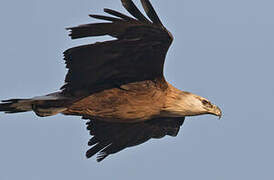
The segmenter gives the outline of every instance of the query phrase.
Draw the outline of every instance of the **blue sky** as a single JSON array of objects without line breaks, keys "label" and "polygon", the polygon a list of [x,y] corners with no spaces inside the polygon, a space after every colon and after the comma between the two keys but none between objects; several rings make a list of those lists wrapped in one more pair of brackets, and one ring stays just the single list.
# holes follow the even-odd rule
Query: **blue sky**
[{"label": "blue sky", "polygon": [[[127,149],[110,157],[98,164],[94,158],[88,160],[84,157],[89,137],[84,121],[77,117],[66,117],[61,115],[45,118],[38,118],[32,113],[9,115],[0,114],[0,140],[1,144],[0,157],[0,179],[7,180],[25,179],[30,180],[63,179],[125,179],[183,179],[194,180],[198,179],[227,180],[235,179],[264,180],[273,179],[273,165],[274,159],[273,130],[274,122],[272,118],[274,94],[273,71],[274,63],[274,1],[270,0],[207,0],[175,0],[177,1],[151,0],[163,22],[176,38],[168,53],[165,69],[166,79],[181,90],[189,91],[207,98],[222,108],[225,117],[220,121],[214,116],[189,117],[176,138],[169,137],[159,140],[153,140],[140,146]],[[110,0],[98,1],[92,0],[70,1],[61,0],[55,1],[30,0],[26,1],[2,0],[0,11],[1,28],[0,39],[1,58],[0,63],[0,100],[12,97],[30,97],[57,91],[62,84],[66,71],[61,53],[68,48],[81,44],[102,40],[102,38],[90,38],[82,40],[70,40],[64,28],[94,21],[86,15],[93,13],[101,13],[105,7],[123,11],[119,0]]]}]

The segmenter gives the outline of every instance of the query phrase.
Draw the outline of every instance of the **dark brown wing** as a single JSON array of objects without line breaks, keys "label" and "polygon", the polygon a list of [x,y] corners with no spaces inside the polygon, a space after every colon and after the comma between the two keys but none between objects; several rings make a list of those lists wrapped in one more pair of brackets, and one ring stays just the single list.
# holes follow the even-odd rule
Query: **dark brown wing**
[{"label": "dark brown wing", "polygon": [[102,42],[71,48],[64,52],[64,58],[66,62],[66,67],[69,69],[65,80],[65,84],[62,88],[64,92],[73,93],[84,90],[90,93],[104,89],[116,87],[126,83],[147,80],[152,80],[163,76],[163,69],[165,57],[172,40],[171,34],[165,29],[153,8],[148,0],[142,0],[142,4],[150,20],[147,19],[138,9],[131,0],[122,0],[124,7],[135,17],[133,18],[113,10],[107,9],[103,10],[112,16],[90,15],[91,17],[108,21],[110,21],[105,23],[98,23],[82,25],[75,27],[69,28],[71,39],[82,38],[92,36],[98,36],[107,35],[117,38],[114,40]]},{"label": "dark brown wing", "polygon": [[92,119],[87,123],[88,127],[87,128],[90,132],[90,134],[94,137],[89,141],[88,145],[93,147],[86,152],[87,159],[98,153],[97,160],[98,162],[101,161],[109,155],[116,153],[128,147],[135,146],[143,143],[147,141],[152,138],[161,138],[167,135],[174,136],[178,134],[180,127],[183,123],[185,118],[181,117],[179,118],[160,118],[138,123],[111,123],[107,122],[99,121]]}]

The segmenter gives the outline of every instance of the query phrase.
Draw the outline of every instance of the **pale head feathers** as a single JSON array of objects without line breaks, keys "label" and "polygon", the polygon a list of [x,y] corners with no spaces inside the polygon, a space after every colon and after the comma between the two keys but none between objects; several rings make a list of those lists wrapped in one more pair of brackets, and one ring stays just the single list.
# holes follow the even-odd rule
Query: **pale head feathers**
[{"label": "pale head feathers", "polygon": [[192,116],[206,114],[212,114],[218,116],[219,118],[222,116],[222,112],[220,108],[213,104],[208,100],[207,99],[197,95],[187,92],[181,91],[170,85],[168,96],[167,95],[166,103],[164,107],[162,112],[167,115],[170,116],[176,117],[185,116]]}]

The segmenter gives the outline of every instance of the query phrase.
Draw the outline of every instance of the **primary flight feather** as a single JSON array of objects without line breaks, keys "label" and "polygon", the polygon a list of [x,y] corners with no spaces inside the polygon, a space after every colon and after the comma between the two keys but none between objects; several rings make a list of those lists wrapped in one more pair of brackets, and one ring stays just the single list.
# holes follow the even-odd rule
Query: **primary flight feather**
[{"label": "primary flight feather", "polygon": [[168,50],[173,40],[171,33],[166,29],[148,0],[140,0],[148,18],[143,15],[131,0],[121,0],[124,7],[133,17],[121,13],[110,9],[103,9],[109,16],[91,14],[90,16],[107,22],[87,24],[69,28],[71,38],[74,39],[87,37],[108,35],[116,39],[113,40],[75,47],[64,51],[64,58],[68,72],[65,79],[65,83],[60,92],[27,99],[12,99],[3,101],[0,105],[0,111],[11,113],[33,111],[39,116],[43,117],[58,114],[82,116],[83,120],[88,118],[87,127],[93,137],[88,144],[93,147],[85,154],[88,158],[98,153],[97,161],[101,161],[109,155],[120,151],[125,148],[143,143],[152,138],[160,138],[166,135],[176,136],[186,116],[192,116],[206,114],[212,114],[221,117],[223,112],[218,107],[206,99],[197,95],[179,90],[166,81],[163,75],[164,62]]}]

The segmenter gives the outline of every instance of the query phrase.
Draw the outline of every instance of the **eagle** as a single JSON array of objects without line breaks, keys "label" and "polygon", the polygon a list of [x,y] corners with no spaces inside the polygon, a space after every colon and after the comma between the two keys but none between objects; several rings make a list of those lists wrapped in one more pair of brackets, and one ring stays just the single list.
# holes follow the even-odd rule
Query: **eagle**
[{"label": "eagle", "polygon": [[186,117],[207,114],[215,115],[221,118],[222,110],[205,98],[192,93],[179,90],[166,81],[163,72],[164,63],[167,52],[173,40],[173,36],[162,23],[149,0],[140,0],[147,17],[143,14],[131,0],[121,0],[123,6],[132,16],[110,9],[103,9],[109,16],[93,14],[88,16],[104,21],[97,23],[86,24],[68,28],[70,37],[74,39],[106,35],[111,36],[112,40],[74,47],[64,51],[64,60],[68,71],[65,79],[65,83],[58,92],[27,99],[15,99],[3,100],[0,104],[0,111],[7,113],[15,113],[33,111],[37,116],[44,117],[59,114],[80,116],[87,121],[87,128],[92,136],[88,143],[90,147],[85,156],[89,158],[97,154],[97,162],[101,161],[108,156],[129,147],[141,144],[152,138],[161,138],[167,135],[176,136]]}]

